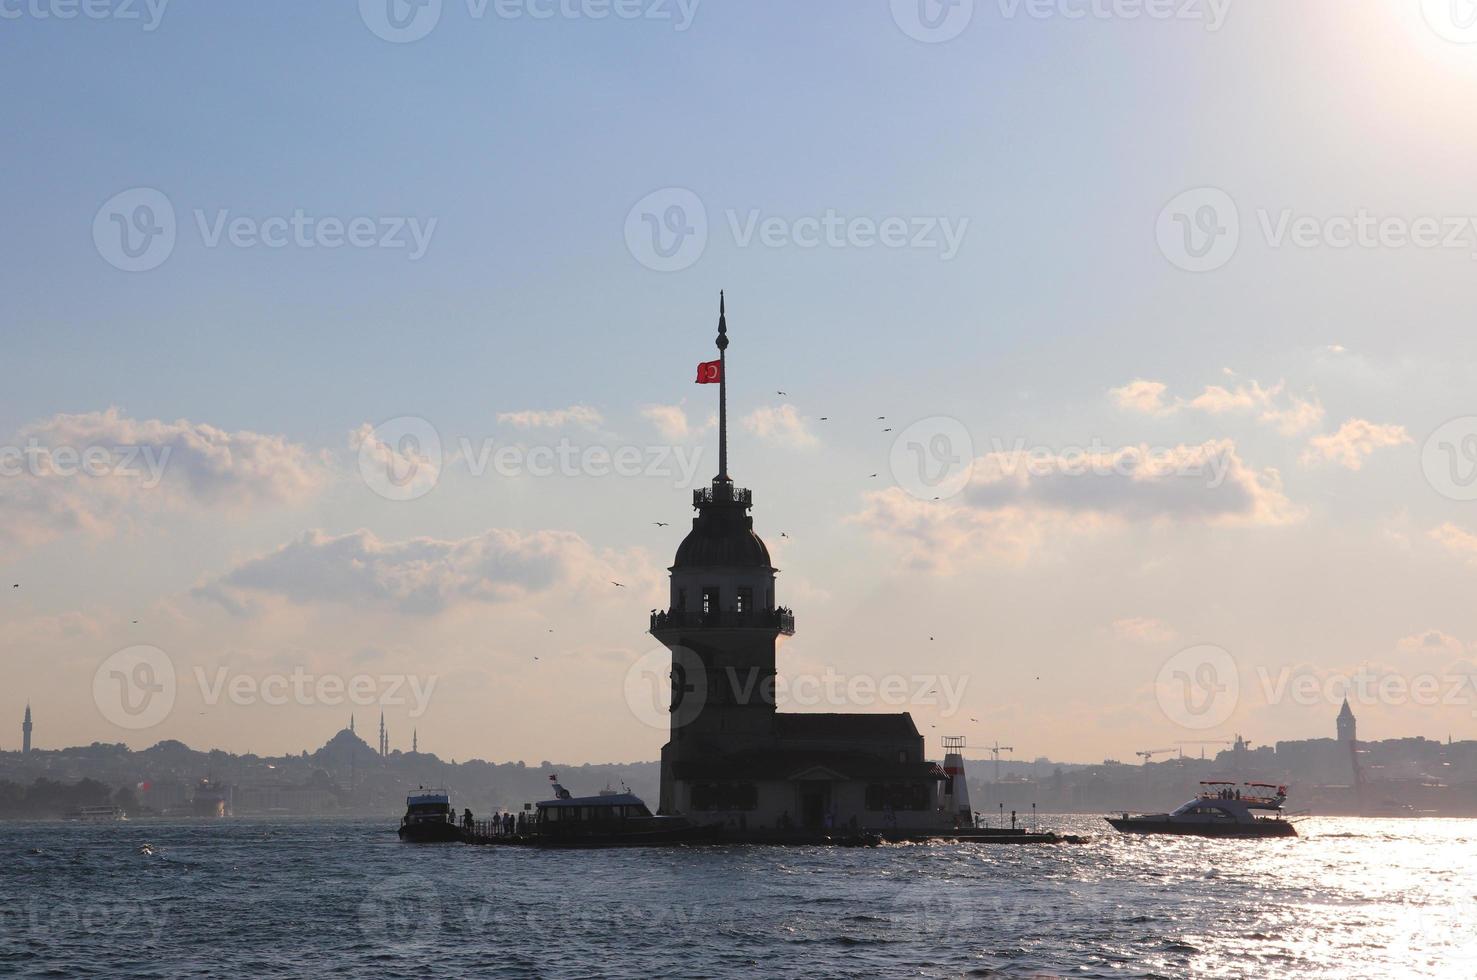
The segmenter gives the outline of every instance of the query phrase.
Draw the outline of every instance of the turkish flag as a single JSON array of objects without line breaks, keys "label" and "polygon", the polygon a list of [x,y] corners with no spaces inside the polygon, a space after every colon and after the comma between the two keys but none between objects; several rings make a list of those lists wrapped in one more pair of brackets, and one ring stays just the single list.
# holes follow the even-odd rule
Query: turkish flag
[{"label": "turkish flag", "polygon": [[722,375],[722,364],[721,360],[703,362],[698,365],[696,383],[701,384],[708,384],[719,383],[723,380]]}]

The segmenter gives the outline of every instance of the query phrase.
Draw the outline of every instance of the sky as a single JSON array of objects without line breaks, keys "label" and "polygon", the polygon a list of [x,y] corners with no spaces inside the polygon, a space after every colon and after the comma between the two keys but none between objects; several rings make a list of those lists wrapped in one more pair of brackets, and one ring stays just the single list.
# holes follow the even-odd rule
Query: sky
[{"label": "sky", "polygon": [[27,701],[39,746],[163,740],[265,755],[318,746],[349,720],[450,759],[654,760],[665,738],[663,651],[644,631],[690,517],[690,491],[716,472],[715,388],[693,385],[695,364],[712,357],[719,291],[728,291],[731,473],[748,488],[798,628],[778,655],[786,710],[912,711],[922,733],[1010,747],[1010,757],[1090,761],[1202,744],[1329,736],[1347,694],[1366,737],[1477,738],[1477,408],[1470,313],[1477,295],[1476,11],[1437,0],[953,0],[369,0],[333,4],[6,0],[0,1],[1,156],[0,313],[6,372],[0,395],[0,659],[0,748],[15,749]]}]

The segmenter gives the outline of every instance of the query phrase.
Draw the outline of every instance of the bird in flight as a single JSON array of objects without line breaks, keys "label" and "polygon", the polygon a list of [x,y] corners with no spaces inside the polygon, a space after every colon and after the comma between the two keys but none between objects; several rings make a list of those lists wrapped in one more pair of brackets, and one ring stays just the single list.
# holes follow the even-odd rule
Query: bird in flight
[{"label": "bird in flight", "polygon": [[788,393],[784,391],[777,391],[776,394],[780,396],[783,396],[788,397]]},{"label": "bird in flight", "polygon": [[874,473],[870,475],[870,478],[874,478],[878,477],[879,473]]},{"label": "bird in flight", "polygon": [[887,427],[882,430],[884,433],[893,431],[893,428],[889,427]]},{"label": "bird in flight", "polygon": [[661,527],[665,527],[669,526],[669,523],[663,522],[653,522],[654,526]]},{"label": "bird in flight", "polygon": [[886,416],[879,416],[875,418],[877,419],[875,420],[886,420]]},{"label": "bird in flight", "polygon": [[613,585],[620,588],[626,588],[626,586],[622,583],[611,581]]},{"label": "bird in flight", "polygon": [[783,538],[787,538],[790,536],[785,532],[781,532],[780,537]]},{"label": "bird in flight", "polygon": [[829,417],[821,417],[820,416],[819,421],[829,421]]}]

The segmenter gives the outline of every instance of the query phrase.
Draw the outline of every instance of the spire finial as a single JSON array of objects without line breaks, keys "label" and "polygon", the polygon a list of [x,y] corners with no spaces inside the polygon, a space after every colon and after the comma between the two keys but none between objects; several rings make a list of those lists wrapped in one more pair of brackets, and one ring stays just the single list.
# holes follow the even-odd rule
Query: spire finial
[{"label": "spire finial", "polygon": [[729,483],[727,464],[726,399],[726,350],[729,345],[726,320],[726,299],[724,291],[720,290],[720,318],[716,345],[720,352],[720,411],[719,426],[720,471],[717,482]]}]

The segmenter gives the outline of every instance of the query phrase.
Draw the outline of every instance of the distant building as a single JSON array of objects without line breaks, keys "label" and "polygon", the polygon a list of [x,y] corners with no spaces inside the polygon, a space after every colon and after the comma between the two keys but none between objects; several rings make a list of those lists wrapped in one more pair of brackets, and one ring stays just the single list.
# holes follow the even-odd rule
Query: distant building
[{"label": "distant building", "polygon": [[22,753],[27,754],[31,751],[32,743],[32,732],[33,728],[31,708],[28,702],[25,709],[22,730],[23,739],[22,746]]},{"label": "distant building", "polygon": [[792,611],[776,603],[774,568],[767,547],[753,529],[751,491],[735,487],[728,474],[726,428],[726,315],[719,309],[719,472],[709,488],[694,491],[695,519],[670,568],[669,608],[651,613],[650,633],[672,651],[670,740],[662,751],[660,813],[680,813],[754,830],[833,826],[934,828],[952,823],[953,814],[944,812],[943,769],[925,760],[925,744],[910,714],[777,713],[774,701],[777,640],[795,632]]},{"label": "distant building", "polygon": [[1344,700],[1336,721],[1337,738],[1340,743],[1352,743],[1357,741],[1356,732],[1356,720],[1346,697]]}]

